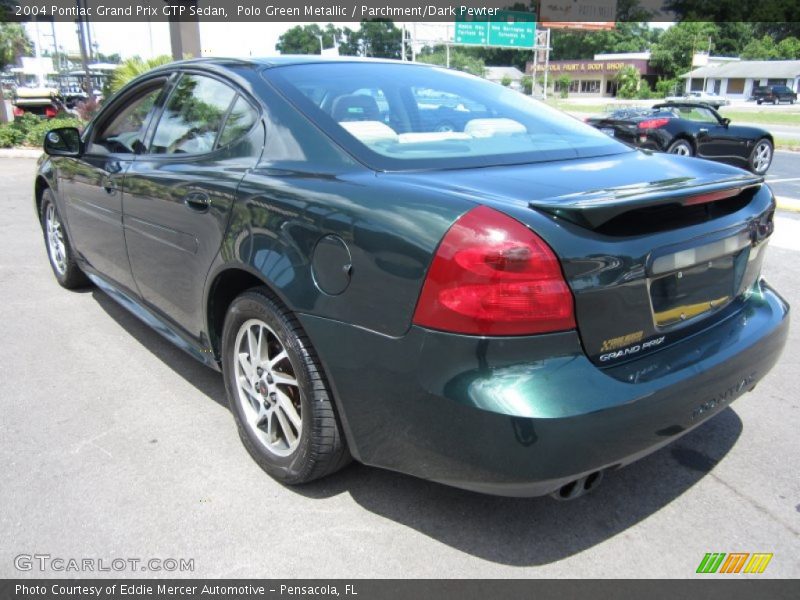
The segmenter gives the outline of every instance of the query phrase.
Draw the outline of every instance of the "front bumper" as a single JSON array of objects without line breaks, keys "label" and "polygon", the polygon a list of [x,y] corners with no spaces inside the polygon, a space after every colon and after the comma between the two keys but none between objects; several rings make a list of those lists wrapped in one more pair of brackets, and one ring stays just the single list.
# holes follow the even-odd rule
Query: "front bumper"
[{"label": "front bumper", "polygon": [[362,462],[467,489],[499,495],[532,496],[547,494],[578,478],[597,471],[623,466],[664,446],[716,414],[744,392],[752,389],[777,361],[787,338],[790,307],[763,282],[738,312],[726,320],[669,348],[612,368],[599,369],[585,357],[576,331],[528,337],[484,338],[443,333],[414,327],[402,338],[387,337],[330,320],[305,315],[300,317],[327,370],[353,456]]}]

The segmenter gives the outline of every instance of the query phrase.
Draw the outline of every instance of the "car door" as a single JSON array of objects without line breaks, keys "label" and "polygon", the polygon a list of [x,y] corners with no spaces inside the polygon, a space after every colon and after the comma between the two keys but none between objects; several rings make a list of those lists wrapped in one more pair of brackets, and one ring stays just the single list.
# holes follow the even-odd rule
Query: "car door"
[{"label": "car door", "polygon": [[682,113],[681,117],[692,121],[696,133],[697,147],[697,156],[725,162],[731,162],[735,164],[741,161],[744,143],[740,138],[725,125],[715,110],[701,106],[694,106]]},{"label": "car door", "polygon": [[246,172],[257,163],[264,141],[264,131],[257,105],[231,84],[208,74],[184,72],[173,87],[156,124],[146,153],[137,157],[125,175],[124,227],[128,252],[134,279],[145,302],[197,340],[204,329],[202,304],[204,283],[211,264],[220,247],[238,185]]},{"label": "car door", "polygon": [[59,166],[59,189],[65,205],[67,223],[75,249],[95,271],[120,286],[136,292],[127,255],[122,225],[122,181],[137,152],[144,148],[143,141],[148,125],[163,92],[167,79],[162,77],[152,79],[126,93],[102,112],[86,135],[86,151],[80,158],[65,160]]}]

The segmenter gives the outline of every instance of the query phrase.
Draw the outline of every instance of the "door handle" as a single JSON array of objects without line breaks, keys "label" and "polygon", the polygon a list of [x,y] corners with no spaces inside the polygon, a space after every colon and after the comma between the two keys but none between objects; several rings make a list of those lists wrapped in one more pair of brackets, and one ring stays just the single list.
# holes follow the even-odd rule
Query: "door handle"
[{"label": "door handle", "polygon": [[703,134],[707,134],[709,130],[706,128],[700,128],[698,131],[698,133]]},{"label": "door handle", "polygon": [[206,212],[210,207],[211,201],[208,195],[203,192],[193,192],[184,196],[184,204],[191,209],[198,212]]}]

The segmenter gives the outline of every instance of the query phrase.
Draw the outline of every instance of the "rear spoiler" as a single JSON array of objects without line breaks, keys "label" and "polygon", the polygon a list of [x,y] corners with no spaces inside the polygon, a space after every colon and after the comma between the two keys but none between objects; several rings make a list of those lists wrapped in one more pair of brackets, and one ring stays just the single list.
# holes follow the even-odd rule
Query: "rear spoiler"
[{"label": "rear spoiler", "polygon": [[596,228],[624,213],[638,209],[671,204],[687,206],[713,202],[737,196],[747,189],[759,188],[764,181],[763,177],[747,174],[743,174],[707,182],[703,182],[694,177],[675,178],[640,184],[577,193],[530,201],[529,208],[540,210],[590,228]]}]

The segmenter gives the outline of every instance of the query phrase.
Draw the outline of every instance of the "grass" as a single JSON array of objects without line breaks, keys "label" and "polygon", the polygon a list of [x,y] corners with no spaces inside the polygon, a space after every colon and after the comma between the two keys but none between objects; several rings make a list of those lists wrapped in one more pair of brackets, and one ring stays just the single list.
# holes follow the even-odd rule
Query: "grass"
[{"label": "grass", "polygon": [[800,126],[800,107],[792,112],[771,112],[768,110],[746,111],[727,110],[724,106],[721,111],[722,115],[729,118],[734,122],[747,122],[751,123],[779,125],[783,124]]},{"label": "grass", "polygon": [[782,138],[778,137],[774,139],[775,147],[779,149],[800,152],[800,139],[794,139]]},{"label": "grass", "polygon": [[[800,104],[793,108],[788,111],[783,110],[779,111],[773,110],[769,107],[753,110],[736,110],[729,107],[722,107],[720,111],[722,115],[731,119],[733,123],[742,122],[760,124],[785,125],[794,125],[800,127]],[[605,113],[608,107],[616,105],[615,99],[610,99],[606,104],[580,104],[558,98],[560,99],[548,99],[547,104],[571,114],[600,114]],[[648,106],[659,101],[657,100],[632,101],[632,105]],[[620,107],[626,105],[620,103]]]}]

